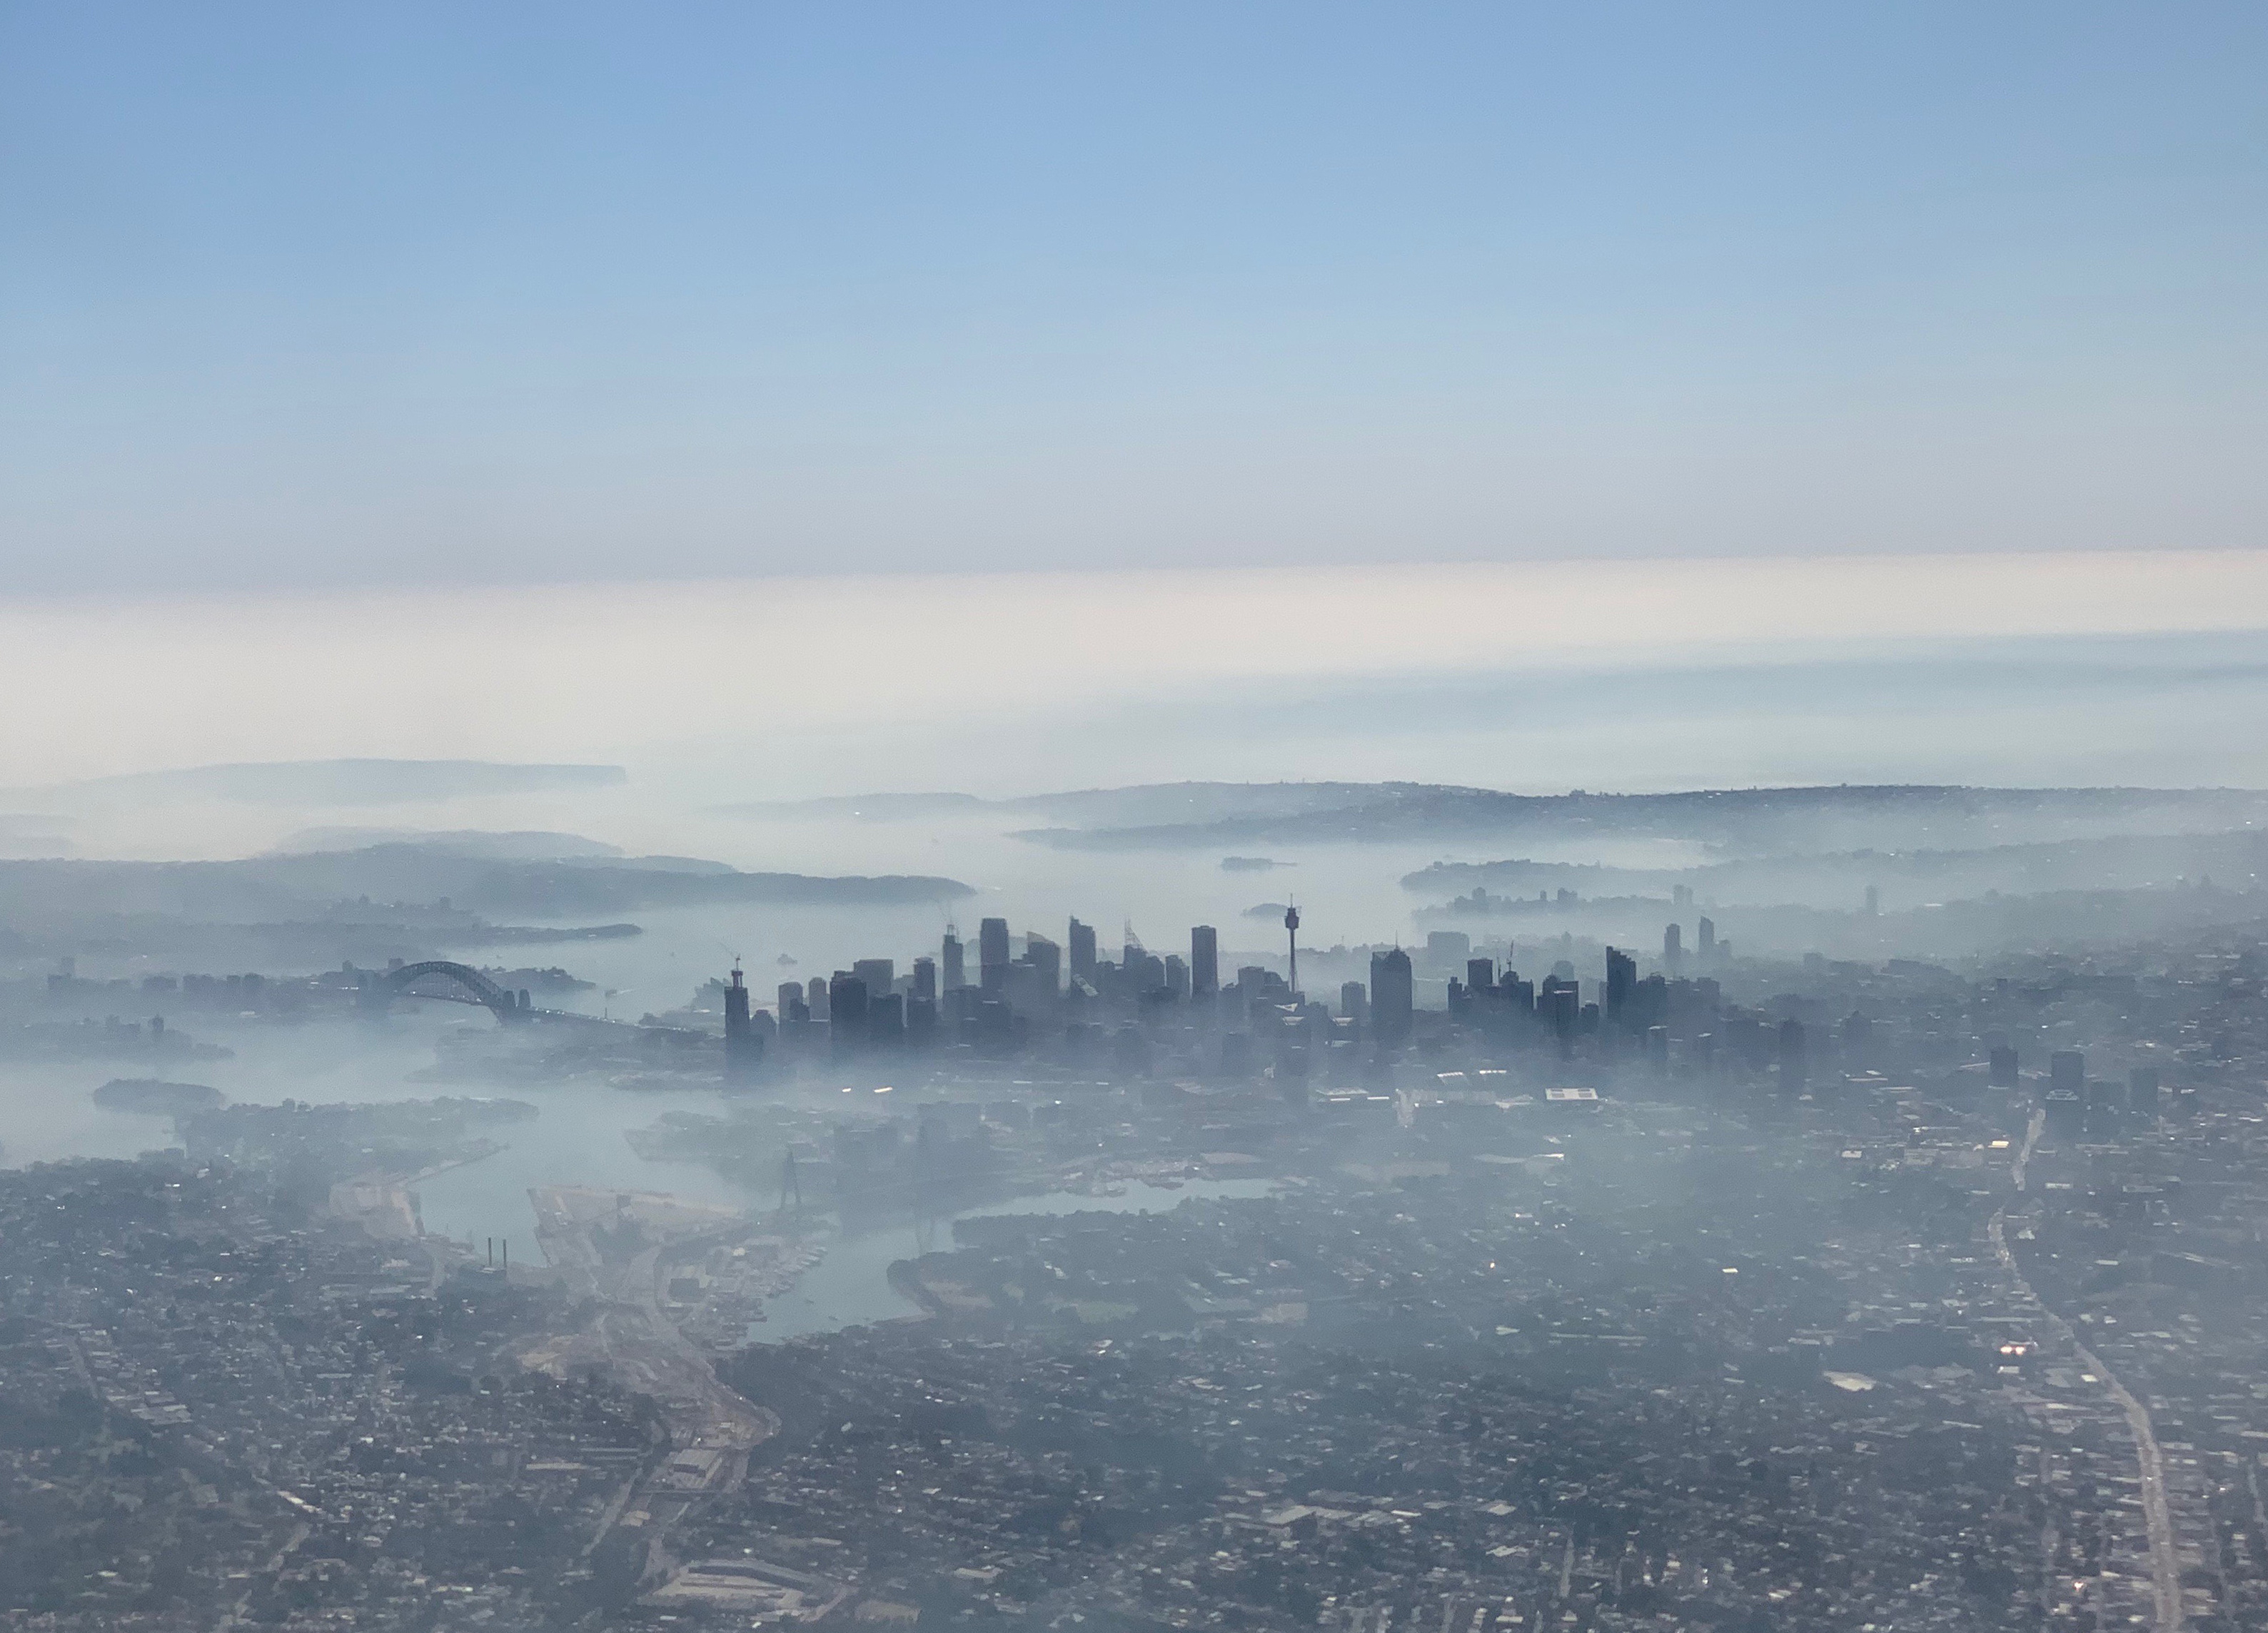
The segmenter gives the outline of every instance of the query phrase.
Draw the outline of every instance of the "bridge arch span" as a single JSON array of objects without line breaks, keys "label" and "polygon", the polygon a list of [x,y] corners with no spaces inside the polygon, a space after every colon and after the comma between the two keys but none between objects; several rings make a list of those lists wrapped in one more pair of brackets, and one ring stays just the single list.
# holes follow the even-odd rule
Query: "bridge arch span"
[{"label": "bridge arch span", "polygon": [[472,967],[449,960],[424,960],[384,972],[374,987],[379,1008],[405,993],[414,982],[426,976],[442,976],[453,982],[474,1000],[489,1008],[502,1022],[510,1023],[529,1018],[529,1011],[520,1008],[517,997]]}]

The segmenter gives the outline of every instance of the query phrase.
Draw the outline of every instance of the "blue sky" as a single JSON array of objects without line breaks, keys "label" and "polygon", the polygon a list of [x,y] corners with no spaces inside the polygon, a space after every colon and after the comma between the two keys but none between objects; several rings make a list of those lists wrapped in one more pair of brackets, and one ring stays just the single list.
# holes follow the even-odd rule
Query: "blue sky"
[{"label": "blue sky", "polygon": [[2268,12],[2257,6],[1102,5],[44,5],[4,4],[0,22],[0,520],[14,592],[1024,567],[1314,563],[1617,555],[2258,546],[2265,519]]}]

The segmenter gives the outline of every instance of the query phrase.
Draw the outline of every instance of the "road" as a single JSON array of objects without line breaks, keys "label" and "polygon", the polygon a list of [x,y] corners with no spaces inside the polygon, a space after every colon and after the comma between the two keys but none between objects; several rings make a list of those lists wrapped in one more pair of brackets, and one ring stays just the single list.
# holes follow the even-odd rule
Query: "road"
[{"label": "road", "polygon": [[[2148,1411],[2109,1367],[2080,1341],[2070,1324],[2037,1298],[2007,1244],[2004,1208],[1994,1214],[1987,1227],[1992,1247],[2022,1300],[2037,1307],[2048,1324],[2102,1385],[2124,1417],[2136,1445],[2141,1497],[2148,1536],[2157,1633],[2178,1633],[2183,1624],[2180,1563],[2167,1498],[2162,1455]],[[2016,1190],[2025,1189],[2027,1166],[2044,1125],[2043,1113],[2035,1112],[2010,1174]]]}]

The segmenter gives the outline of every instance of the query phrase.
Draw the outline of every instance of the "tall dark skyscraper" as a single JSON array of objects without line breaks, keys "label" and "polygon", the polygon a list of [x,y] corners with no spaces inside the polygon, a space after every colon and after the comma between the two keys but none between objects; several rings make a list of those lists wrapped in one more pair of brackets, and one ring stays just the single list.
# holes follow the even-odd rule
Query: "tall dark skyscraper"
[{"label": "tall dark skyscraper", "polygon": [[1382,1046],[1395,1047],[1409,1041],[1414,1024],[1414,977],[1410,956],[1399,948],[1373,954],[1369,985],[1372,1033]]},{"label": "tall dark skyscraper", "polygon": [[1674,976],[1682,973],[1683,960],[1683,950],[1682,943],[1682,926],[1674,923],[1668,925],[1664,931],[1662,961],[1665,971]]},{"label": "tall dark skyscraper", "polygon": [[831,1033],[838,1050],[863,1039],[866,1032],[870,994],[865,982],[847,972],[837,972],[828,983],[828,1013]]},{"label": "tall dark skyscraper", "polygon": [[912,969],[913,980],[912,996],[917,1000],[934,1002],[938,995],[938,968],[936,960],[925,956],[915,958]]},{"label": "tall dark skyscraper", "polygon": [[725,1077],[730,1081],[743,1081],[754,1076],[762,1063],[762,1041],[755,1032],[751,1020],[749,997],[741,969],[736,962],[730,974],[730,982],[725,992]]},{"label": "tall dark skyscraper", "polygon": [[980,962],[980,986],[985,993],[997,995],[1005,982],[1010,961],[1010,936],[1008,923],[1005,918],[988,917],[981,920],[979,941]]},{"label": "tall dark skyscraper", "polygon": [[1603,1006],[1605,1017],[1610,1021],[1620,1019],[1637,984],[1637,967],[1635,959],[1611,946],[1606,950],[1606,983]]},{"label": "tall dark skyscraper", "polygon": [[940,952],[941,975],[944,990],[949,994],[966,986],[964,945],[949,925],[943,937]]},{"label": "tall dark skyscraper", "polygon": [[1094,928],[1073,917],[1069,921],[1067,945],[1069,971],[1071,977],[1094,987],[1096,983],[1098,957]]},{"label": "tall dark skyscraper", "polygon": [[1716,928],[1712,920],[1706,916],[1698,918],[1697,928],[1697,955],[1705,967],[1716,950]]},{"label": "tall dark skyscraper", "polygon": [[1198,925],[1191,930],[1190,981],[1193,998],[1209,998],[1219,990],[1219,954],[1217,929],[1209,925]]}]

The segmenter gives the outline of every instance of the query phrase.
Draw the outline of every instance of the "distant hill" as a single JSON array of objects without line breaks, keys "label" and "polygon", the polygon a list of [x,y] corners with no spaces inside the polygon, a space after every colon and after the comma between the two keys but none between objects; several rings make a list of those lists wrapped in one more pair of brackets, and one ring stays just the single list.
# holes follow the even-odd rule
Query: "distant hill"
[{"label": "distant hill", "polygon": [[1024,840],[1063,850],[1226,849],[1261,844],[1539,839],[1661,838],[1692,842],[1736,854],[1926,845],[1945,848],[2140,834],[2208,833],[2268,822],[2268,791],[2228,789],[2021,788],[1906,785],[1726,789],[1653,793],[1521,794],[1475,786],[1410,783],[1191,783],[1049,793],[990,800],[957,793],[875,794],[836,799],[723,806],[724,813],[757,819],[846,813],[882,821],[980,813],[1049,819],[1057,825],[1011,830]]},{"label": "distant hill", "polygon": [[328,916],[342,904],[432,904],[446,901],[460,914],[585,922],[647,908],[736,902],[863,904],[953,901],[976,894],[958,879],[926,876],[828,877],[738,871],[720,863],[675,857],[569,858],[557,861],[498,859],[394,842],[350,851],[262,857],[234,861],[163,863],[82,860],[0,861],[0,923],[52,925],[92,915],[151,915],[217,923],[276,923]]},{"label": "distant hill", "polygon": [[401,828],[316,828],[298,830],[274,845],[269,854],[280,856],[358,850],[385,844],[408,845],[445,855],[497,860],[554,861],[622,857],[621,847],[570,834],[537,831],[494,832],[476,830],[425,831]]},{"label": "distant hill", "polygon": [[[1523,795],[1463,786],[1393,783],[1382,784],[1256,784],[1240,810],[1233,785],[1205,784],[1040,798],[1029,805],[1071,801],[1095,813],[1086,825],[1020,830],[1018,838],[1068,850],[1195,849],[1287,843],[1553,841],[1646,838],[1684,841],[1734,855],[1864,848],[1956,847],[2139,834],[2200,834],[2268,822],[2268,793],[2246,790],[2008,789],[1906,785],[1709,790],[1668,793]],[[1098,813],[1176,798],[1216,813],[1175,821],[1116,822]]]}]

